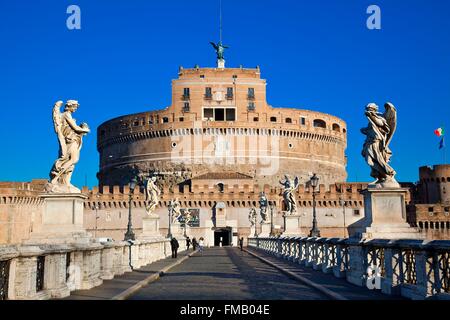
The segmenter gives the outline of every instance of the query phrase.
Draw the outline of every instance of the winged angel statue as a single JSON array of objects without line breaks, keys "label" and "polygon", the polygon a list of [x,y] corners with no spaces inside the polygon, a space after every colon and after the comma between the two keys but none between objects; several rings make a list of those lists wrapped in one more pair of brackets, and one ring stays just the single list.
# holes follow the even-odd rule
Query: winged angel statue
[{"label": "winged angel statue", "polygon": [[285,175],[285,179],[282,181],[280,181],[280,184],[283,185],[283,196],[286,207],[286,212],[291,215],[295,213],[297,210],[297,206],[294,194],[295,190],[299,187],[299,178],[297,177],[293,180],[287,175]]},{"label": "winged angel statue", "polygon": [[159,197],[161,193],[161,191],[156,184],[156,177],[152,177],[145,181],[146,202],[145,208],[146,210],[147,215],[152,215],[157,206],[159,202]]},{"label": "winged angel statue", "polygon": [[389,146],[396,129],[397,123],[397,111],[393,104],[389,103],[385,103],[385,112],[382,114],[378,112],[378,106],[373,103],[368,104],[365,109],[365,115],[368,120],[368,126],[360,130],[366,137],[362,152],[362,155],[371,168],[371,176],[377,180],[368,185],[375,188],[392,187],[400,187],[394,177],[396,173],[394,169],[389,164],[392,153]]},{"label": "winged angel statue", "polygon": [[79,127],[76,123],[76,120],[72,118],[72,114],[76,111],[79,106],[78,100],[68,100],[65,105],[63,114],[59,111],[64,102],[60,101],[56,102],[53,108],[53,115],[54,129],[58,139],[59,145],[59,157],[55,162],[50,172],[50,183],[47,185],[46,190],[53,193],[78,193],[81,191],[70,183],[75,165],[78,162],[82,145],[82,137],[90,132],[88,125],[83,122]]}]

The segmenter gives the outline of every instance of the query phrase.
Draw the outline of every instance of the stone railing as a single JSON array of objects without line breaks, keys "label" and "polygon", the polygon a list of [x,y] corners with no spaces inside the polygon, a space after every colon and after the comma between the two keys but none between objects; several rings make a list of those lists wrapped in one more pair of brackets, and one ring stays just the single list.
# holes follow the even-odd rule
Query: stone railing
[{"label": "stone railing", "polygon": [[325,273],[331,273],[340,278],[344,278],[351,283],[360,286],[367,286],[368,281],[374,287],[389,295],[399,295],[413,299],[425,299],[432,298],[450,300],[450,241],[394,240],[367,240],[328,238],[282,237],[280,238],[251,238],[247,241],[249,246],[291,261],[320,270]]},{"label": "stone railing", "polygon": [[[62,298],[70,295],[71,290],[86,290],[102,284],[103,280],[111,279],[116,276],[164,258],[171,254],[170,243],[167,239],[148,241],[136,241],[131,244],[127,242],[92,243],[68,245],[20,245],[0,246],[0,300],[12,299],[27,300]],[[180,251],[185,250],[185,241],[180,241]]]}]

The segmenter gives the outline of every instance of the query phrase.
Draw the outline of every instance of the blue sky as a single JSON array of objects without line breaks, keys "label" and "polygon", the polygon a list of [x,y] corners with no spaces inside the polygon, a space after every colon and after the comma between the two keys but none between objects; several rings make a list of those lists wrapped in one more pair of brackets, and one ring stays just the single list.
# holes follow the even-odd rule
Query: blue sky
[{"label": "blue sky", "polygon": [[[370,181],[369,170],[360,154],[364,138],[358,130],[367,124],[362,109],[369,101],[381,105],[390,100],[398,109],[399,125],[391,146],[394,153],[392,164],[400,181],[417,181],[419,166],[443,163],[443,155],[438,149],[439,139],[432,134],[435,128],[448,123],[450,111],[450,0],[348,0],[307,0],[223,0],[224,42],[231,47],[226,53],[227,66],[261,66],[262,75],[268,82],[268,102],[273,105],[317,110],[339,116],[348,122],[348,165],[349,181]],[[170,104],[171,79],[176,78],[179,66],[215,66],[215,55],[208,42],[218,40],[218,0],[166,1],[134,0],[103,0],[41,1],[1,0],[0,5],[0,88],[1,135],[0,181],[29,181],[33,178],[46,178],[57,153],[57,144],[51,120],[51,108],[56,100],[78,99],[81,105],[75,116],[78,122],[86,121],[94,131],[85,138],[80,161],[74,173],[73,184],[80,186],[87,180],[89,186],[97,184],[98,157],[95,128],[110,118],[125,114],[164,108]],[[382,30],[366,29],[366,9],[371,3],[381,7]],[[71,3],[81,7],[81,30],[67,30],[66,25],[66,9]]]}]

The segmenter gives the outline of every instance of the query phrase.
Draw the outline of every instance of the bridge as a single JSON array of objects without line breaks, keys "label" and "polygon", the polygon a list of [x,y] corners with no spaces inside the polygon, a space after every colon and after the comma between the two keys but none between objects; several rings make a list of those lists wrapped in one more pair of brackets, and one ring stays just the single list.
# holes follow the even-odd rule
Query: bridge
[{"label": "bridge", "polygon": [[352,239],[291,237],[274,238],[251,238],[244,250],[234,247],[208,247],[202,252],[186,251],[183,244],[178,259],[167,257],[170,251],[168,240],[124,242],[112,244],[99,244],[81,248],[60,245],[3,247],[0,253],[0,280],[2,299],[135,300],[267,300],[354,300],[433,299],[446,300],[450,298],[450,241],[392,240],[372,240],[368,241]]}]

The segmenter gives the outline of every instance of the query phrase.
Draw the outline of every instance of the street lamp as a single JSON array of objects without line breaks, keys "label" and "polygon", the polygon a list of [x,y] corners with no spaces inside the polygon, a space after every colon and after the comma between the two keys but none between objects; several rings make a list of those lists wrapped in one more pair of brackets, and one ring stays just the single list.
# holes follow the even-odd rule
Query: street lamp
[{"label": "street lamp", "polygon": [[319,178],[317,177],[315,173],[314,173],[310,180],[310,184],[313,190],[313,215],[312,228],[310,231],[310,237],[320,237],[320,231],[317,226],[316,208],[315,191],[315,190],[318,185]]},{"label": "street lamp", "polygon": [[173,212],[173,205],[171,201],[169,202],[168,211],[168,221],[169,219],[168,227],[168,231],[167,238],[171,239],[172,237],[171,228],[171,224]]},{"label": "street lamp", "polygon": [[342,197],[339,197],[339,202],[343,209],[343,215],[344,231],[344,238],[346,238],[346,214],[345,209],[346,201],[344,201]]},{"label": "street lamp", "polygon": [[255,238],[258,237],[257,230],[257,215],[255,210],[254,221],[255,229],[254,236]]},{"label": "street lamp", "polygon": [[134,190],[137,184],[137,181],[135,177],[133,177],[129,184],[129,209],[128,222],[127,231],[125,234],[125,241],[135,240],[135,235],[132,229],[132,221],[131,208]]},{"label": "street lamp", "polygon": [[271,220],[271,224],[270,235],[271,237],[274,236],[274,232],[273,231],[274,227],[273,220],[273,216],[274,204],[272,203],[270,204]]}]

